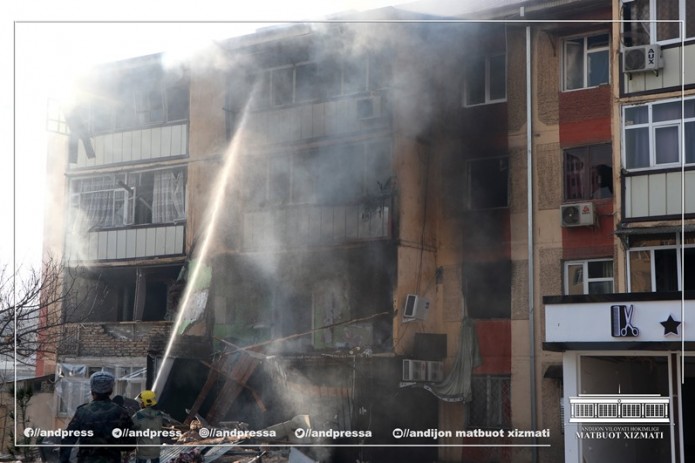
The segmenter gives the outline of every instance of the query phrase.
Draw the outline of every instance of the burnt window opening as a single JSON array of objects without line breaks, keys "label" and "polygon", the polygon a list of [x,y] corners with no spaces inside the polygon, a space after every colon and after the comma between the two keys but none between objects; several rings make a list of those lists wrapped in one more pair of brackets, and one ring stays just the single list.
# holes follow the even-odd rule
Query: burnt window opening
[{"label": "burnt window opening", "polygon": [[179,289],[178,277],[181,271],[181,264],[172,266],[127,268],[106,268],[81,272],[75,276],[70,275],[70,291],[66,296],[66,309],[65,314],[67,323],[82,322],[161,321],[168,312],[174,312],[178,303]]},{"label": "burnt window opening", "polygon": [[476,319],[493,319],[498,318],[507,319],[511,317],[511,262],[507,260],[495,262],[470,262],[464,265],[463,269],[464,285],[464,296],[468,315]]},{"label": "burnt window opening", "polygon": [[612,148],[611,144],[602,144],[564,150],[564,201],[603,199],[613,197],[613,181]]},{"label": "burnt window opening", "polygon": [[472,210],[499,208],[505,208],[509,206],[509,160],[507,156],[469,160],[467,164],[468,182],[468,208]]}]

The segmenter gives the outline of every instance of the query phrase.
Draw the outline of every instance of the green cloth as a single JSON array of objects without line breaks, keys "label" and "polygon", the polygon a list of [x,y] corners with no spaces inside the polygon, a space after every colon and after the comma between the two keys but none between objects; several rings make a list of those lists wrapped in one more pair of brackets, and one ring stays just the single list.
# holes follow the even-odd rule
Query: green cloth
[{"label": "green cloth", "polygon": [[163,416],[162,412],[151,407],[146,407],[135,413],[132,417],[134,429],[142,431],[148,430],[152,431],[157,435],[148,437],[144,436],[137,437],[137,443],[136,458],[143,459],[159,458],[160,454],[160,440],[159,433],[162,428]]}]

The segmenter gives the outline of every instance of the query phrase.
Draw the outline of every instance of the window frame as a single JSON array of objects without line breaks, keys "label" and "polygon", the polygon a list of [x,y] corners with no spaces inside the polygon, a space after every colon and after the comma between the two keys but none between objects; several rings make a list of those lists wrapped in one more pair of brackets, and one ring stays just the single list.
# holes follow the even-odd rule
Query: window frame
[{"label": "window frame", "polygon": [[662,235],[664,240],[675,236],[675,242],[671,244],[644,246],[631,246],[626,251],[627,282],[628,292],[632,292],[633,280],[631,254],[638,252],[648,252],[650,256],[650,282],[651,290],[647,292],[658,292],[657,283],[655,251],[674,250],[676,255],[676,269],[677,291],[682,291],[683,277],[682,273],[683,269],[684,249],[695,249],[695,237],[687,236],[684,244],[681,233],[680,233]]},{"label": "window frame", "polygon": [[[469,74],[472,70],[468,65],[464,71],[462,105],[464,108],[468,108],[492,104],[503,103],[507,101],[507,76],[508,72],[507,51],[492,53],[479,57],[483,60],[484,68],[483,72],[484,94],[483,101],[479,103],[469,103],[470,99],[470,93]],[[492,99],[490,95],[491,83],[491,60],[500,56],[504,56],[504,74],[503,78],[504,86],[504,98]]]},{"label": "window frame", "polygon": [[[565,295],[570,295],[569,290],[570,286],[569,281],[570,276],[569,267],[582,265],[582,283],[583,287],[582,292],[583,295],[594,294],[589,292],[589,283],[605,282],[610,281],[612,284],[612,289],[611,293],[615,292],[615,260],[612,258],[597,258],[595,259],[573,260],[563,262],[563,291]],[[590,278],[588,268],[590,262],[611,262],[612,266],[613,266],[612,271],[613,276],[607,277]]]},{"label": "window frame", "polygon": [[[569,92],[594,88],[604,85],[610,85],[610,65],[611,55],[610,51],[611,39],[610,31],[602,31],[566,37],[562,39],[562,58],[561,63],[562,67],[561,78],[561,87],[563,92]],[[567,55],[568,57],[567,47],[568,43],[578,39],[582,39],[582,82],[580,86],[575,88],[567,88],[567,78],[568,74]],[[606,53],[608,61],[606,81],[595,85],[589,85],[589,56],[592,54],[602,53]],[[607,45],[589,50],[588,46],[588,40],[593,37],[603,36],[601,35],[607,35]]]},{"label": "window frame", "polygon": [[[472,211],[506,209],[510,207],[510,199],[511,191],[510,184],[511,180],[510,169],[510,157],[507,155],[499,155],[501,156],[480,157],[466,160],[466,178],[467,182],[466,191],[466,204],[467,210]],[[506,188],[507,192],[506,197],[506,202],[504,205],[484,206],[473,204],[473,174],[472,167],[475,163],[488,162],[495,160],[502,162],[506,162]]]},{"label": "window frame", "polygon": [[[599,143],[597,144],[586,145],[563,149],[563,186],[563,203],[567,203],[608,199],[614,198],[613,183],[613,147],[612,143]],[[611,176],[609,184],[610,192],[610,196],[598,197],[594,197],[592,178],[592,170],[599,165],[593,162],[597,158],[593,155],[598,150],[607,149],[610,162]],[[568,194],[568,178],[570,174],[568,167],[568,155],[577,155],[574,152],[582,150],[582,160],[586,165],[582,170],[589,170],[582,173],[582,190],[586,189],[587,194],[583,192],[580,198],[570,198]],[[598,155],[603,154],[599,151]],[[599,189],[601,188],[599,183]]]},{"label": "window frame", "polygon": [[[103,230],[135,226],[149,226],[172,222],[166,221],[155,221],[153,216],[149,222],[138,221],[136,215],[138,195],[137,186],[131,184],[133,178],[138,178],[142,173],[157,172],[161,173],[172,172],[178,175],[182,175],[183,188],[182,197],[182,216],[173,222],[182,222],[186,220],[187,207],[186,202],[186,193],[188,178],[187,168],[182,166],[156,169],[145,169],[113,174],[94,175],[74,177],[70,179],[69,194],[69,212],[70,222],[75,225],[83,221],[78,220],[81,201],[81,196],[103,192],[114,191],[110,201],[110,208],[108,214],[111,220],[107,223],[89,225],[89,230]],[[99,178],[113,178],[112,188],[105,187],[98,190],[81,192],[76,190],[78,182]],[[115,221],[117,208],[115,207],[117,194],[121,194],[123,198],[123,220],[117,223]]]},{"label": "window frame", "polygon": [[[687,147],[685,143],[688,134],[683,131],[689,123],[695,129],[695,97],[691,98],[683,98],[669,99],[631,105],[624,105],[621,109],[621,130],[622,134],[621,155],[621,163],[623,168],[630,172],[648,171],[658,169],[665,169],[686,166],[695,166],[695,155],[692,162],[687,162]],[[627,149],[628,131],[641,129],[648,129],[649,166],[628,167],[627,163],[628,157]],[[656,130],[676,126],[678,130],[677,138],[678,146],[678,160],[673,162],[657,163],[656,140]],[[654,121],[654,107],[673,103],[682,102],[680,108],[680,117],[673,119]],[[627,111],[642,107],[647,107],[647,121],[627,125]],[[689,105],[693,116],[686,117]]]},{"label": "window frame", "polygon": [[[648,18],[639,17],[639,11],[634,11],[633,16],[640,26],[645,29],[649,36],[649,42],[664,45],[681,43],[681,38],[679,33],[676,37],[660,40],[658,37],[658,29],[660,24],[663,24],[663,21],[683,21],[683,30],[685,34],[684,40],[690,40],[695,38],[695,27],[691,26],[694,35],[688,36],[687,12],[688,0],[678,0],[678,19],[658,18],[657,0],[648,0],[649,4],[648,9]],[[638,45],[647,45],[641,41]],[[681,23],[675,23],[675,26],[679,26]],[[695,9],[695,4],[691,6]],[[677,27],[679,31],[681,27]]]}]

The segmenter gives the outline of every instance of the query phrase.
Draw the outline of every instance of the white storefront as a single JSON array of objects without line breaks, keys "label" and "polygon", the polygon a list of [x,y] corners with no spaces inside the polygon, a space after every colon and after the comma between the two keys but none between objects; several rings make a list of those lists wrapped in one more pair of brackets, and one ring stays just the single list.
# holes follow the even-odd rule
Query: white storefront
[{"label": "white storefront", "polygon": [[[682,298],[680,293],[634,293],[609,295],[545,297],[545,350],[563,351],[563,388],[565,463],[615,462],[676,463],[695,461],[695,441],[692,437],[695,433],[695,300]],[[621,414],[620,404],[636,397],[669,398],[667,418],[661,422],[645,420]],[[588,414],[597,413],[590,419],[578,419],[578,407],[573,408],[571,403],[588,402],[599,397],[618,404],[614,409],[606,405],[586,408]],[[618,415],[611,415],[609,410],[617,410]]]}]

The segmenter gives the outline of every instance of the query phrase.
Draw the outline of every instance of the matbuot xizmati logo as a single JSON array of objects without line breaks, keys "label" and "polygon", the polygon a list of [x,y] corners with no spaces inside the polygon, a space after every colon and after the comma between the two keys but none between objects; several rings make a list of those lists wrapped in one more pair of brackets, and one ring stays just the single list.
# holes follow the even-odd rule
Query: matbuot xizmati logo
[{"label": "matbuot xizmati logo", "polygon": [[670,423],[670,399],[657,394],[637,395],[626,394],[606,395],[582,394],[569,399],[571,408],[569,422],[577,423]]}]

